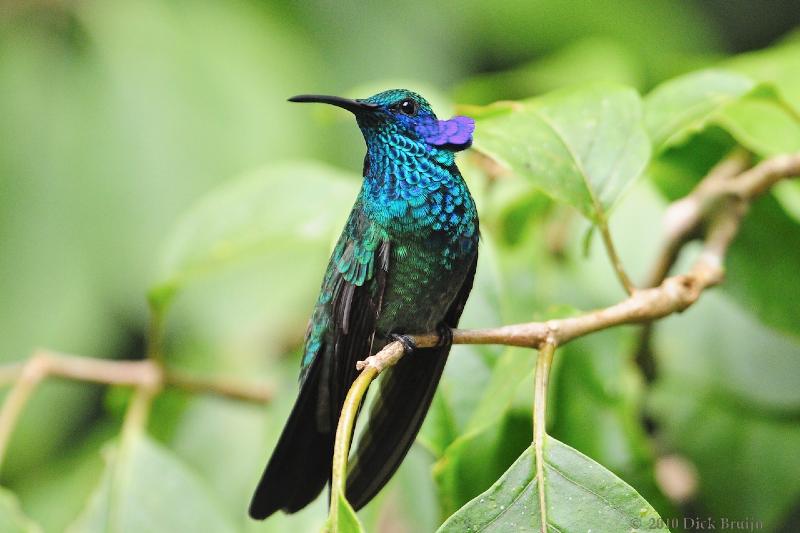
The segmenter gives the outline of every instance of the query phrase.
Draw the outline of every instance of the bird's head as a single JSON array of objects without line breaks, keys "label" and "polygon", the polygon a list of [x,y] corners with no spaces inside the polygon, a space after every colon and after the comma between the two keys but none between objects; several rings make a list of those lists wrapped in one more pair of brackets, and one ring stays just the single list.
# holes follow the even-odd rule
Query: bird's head
[{"label": "bird's head", "polygon": [[311,95],[301,95],[288,99],[293,102],[317,102],[331,104],[348,110],[354,113],[368,145],[375,143],[397,144],[402,137],[416,144],[422,144],[431,149],[442,149],[454,152],[466,149],[471,145],[474,128],[474,120],[464,116],[457,116],[447,120],[438,120],[429,103],[417,93],[403,89],[394,89],[379,93],[366,99],[347,99],[333,96]]}]

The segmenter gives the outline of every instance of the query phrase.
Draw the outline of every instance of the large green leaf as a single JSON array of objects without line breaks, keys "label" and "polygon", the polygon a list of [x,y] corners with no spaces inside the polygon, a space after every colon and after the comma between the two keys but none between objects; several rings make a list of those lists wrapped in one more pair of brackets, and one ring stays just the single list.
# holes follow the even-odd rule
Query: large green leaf
[{"label": "large green leaf", "polygon": [[[544,488],[548,529],[568,532],[589,531],[667,531],[655,510],[631,487],[600,465],[572,448],[548,436],[544,446]],[[536,461],[532,445],[491,488],[471,501],[445,522],[438,531],[442,533],[472,531],[526,531],[537,532],[541,530],[541,508],[539,503]]]},{"label": "large green leaf", "polygon": [[605,220],[605,214],[622,193],[641,173],[649,160],[650,145],[643,127],[640,98],[634,90],[601,84],[585,88],[562,91],[511,106],[505,113],[491,115],[477,122],[474,145],[476,149],[501,163],[551,196],[575,207],[590,220],[597,222]]},{"label": "large green leaf", "polygon": [[234,532],[233,527],[208,488],[199,477],[170,452],[144,435],[137,435],[108,451],[106,472],[85,510],[70,530],[71,533],[141,533],[171,531],[186,531],[215,533]]},{"label": "large green leaf", "polygon": [[715,69],[695,72],[670,80],[660,85],[645,97],[645,121],[655,152],[660,152],[666,148],[683,142],[691,135],[705,128],[708,122],[718,110],[750,91],[754,86],[754,82],[746,76],[728,71]]},{"label": "large green leaf", "polygon": [[228,267],[256,255],[263,254],[279,244],[302,242],[324,242],[333,240],[332,226],[345,215],[347,208],[354,200],[358,182],[350,175],[321,164],[298,163],[280,165],[263,169],[215,190],[185,215],[167,242],[161,275],[150,293],[155,305],[166,305],[174,293],[182,288],[193,278]]}]

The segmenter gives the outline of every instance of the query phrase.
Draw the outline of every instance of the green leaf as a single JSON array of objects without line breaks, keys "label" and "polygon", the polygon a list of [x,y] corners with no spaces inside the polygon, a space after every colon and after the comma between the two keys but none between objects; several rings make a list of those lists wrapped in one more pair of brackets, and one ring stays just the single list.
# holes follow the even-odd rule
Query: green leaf
[{"label": "green leaf", "polygon": [[783,181],[775,185],[772,190],[773,195],[780,204],[783,209],[795,222],[800,223],[800,181],[796,180],[790,181]]},{"label": "green leaf", "polygon": [[336,522],[334,523],[331,521],[333,517],[326,522],[324,530],[328,533],[364,533],[364,530],[351,506],[340,492],[335,505],[337,505]]},{"label": "green leaf", "polygon": [[768,157],[779,154],[800,151],[800,116],[794,113],[770,87],[761,87],[744,97],[727,105],[714,121],[728,131],[741,144],[753,152],[763,157]]},{"label": "green leaf", "polygon": [[752,204],[739,232],[729,251],[726,266],[726,280],[722,287],[766,324],[800,339],[800,314],[797,310],[800,299],[800,284],[797,280],[797,267],[800,263],[800,224],[788,216],[775,199],[769,195],[761,198]]},{"label": "green leaf", "polygon": [[234,528],[209,490],[196,474],[179,461],[172,453],[146,436],[138,434],[111,449],[107,449],[107,467],[103,478],[92,496],[86,509],[70,529],[71,533],[113,532],[118,533],[134,532],[139,533],[170,531],[188,531],[216,533],[233,532]]},{"label": "green leaf", "polygon": [[[600,465],[572,448],[548,436],[544,446],[544,480],[548,527],[556,531],[667,531],[655,510],[631,487]],[[488,490],[474,499],[447,520],[439,529],[439,533],[474,531],[526,531],[537,532],[541,530],[541,508],[539,503],[534,449],[531,445],[501,478]]]},{"label": "green leaf", "polygon": [[666,148],[684,142],[689,136],[704,129],[715,113],[729,103],[736,100],[754,87],[754,82],[746,76],[728,71],[715,69],[695,72],[670,80],[658,86],[645,97],[644,106],[645,121],[655,152],[661,152]]},{"label": "green leaf", "polygon": [[597,85],[586,88],[562,91],[514,105],[511,112],[479,120],[476,128],[474,148],[496,160],[556,199],[574,206],[591,221],[598,223],[605,219],[605,213],[633,181],[641,174],[649,159],[650,145],[642,125],[641,102],[636,91],[609,85]]},{"label": "green leaf", "polygon": [[503,414],[508,410],[521,384],[526,383],[532,383],[531,378],[536,361],[535,353],[529,349],[509,347],[501,355],[493,368],[490,380],[483,390],[483,395],[472,414],[466,428],[466,433],[475,433],[498,421]]},{"label": "green leaf", "polygon": [[765,82],[775,86],[780,95],[786,100],[796,113],[800,113],[800,43],[795,32],[794,39],[787,39],[785,43],[772,47],[750,53],[737,56],[724,63],[725,68],[739,72],[759,82]]},{"label": "green leaf", "polygon": [[334,236],[332,230],[354,198],[358,183],[354,176],[320,164],[308,163],[294,163],[265,168],[216,189],[184,216],[168,240],[161,274],[151,290],[151,299],[158,307],[167,305],[177,291],[185,287],[192,279],[223,269],[255,255],[262,254],[279,243],[331,241]]},{"label": "green leaf", "polygon": [[32,521],[24,514],[20,508],[19,502],[15,494],[4,488],[0,487],[0,531],[7,533],[41,533],[41,527]]},{"label": "green leaf", "polygon": [[93,492],[104,471],[104,463],[100,453],[100,448],[117,435],[119,428],[118,424],[105,419],[82,431],[81,440],[70,448],[62,449],[58,457],[48,463],[48,468],[30,472],[13,486],[21,501],[25,502],[25,512],[46,531],[65,531],[67,527],[84,508],[89,497]]},{"label": "green leaf", "polygon": [[427,449],[434,457],[438,458],[442,456],[447,448],[458,436],[455,420],[448,396],[448,388],[443,384],[437,390],[420,431],[415,440]]}]

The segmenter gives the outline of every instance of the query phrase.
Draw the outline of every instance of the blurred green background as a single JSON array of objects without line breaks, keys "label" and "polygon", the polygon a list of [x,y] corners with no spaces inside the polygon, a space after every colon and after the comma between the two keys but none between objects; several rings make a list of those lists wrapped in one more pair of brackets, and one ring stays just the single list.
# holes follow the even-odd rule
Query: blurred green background
[{"label": "blurred green background", "polygon": [[[147,289],[187,257],[203,236],[180,216],[220,185],[236,199],[244,175],[269,180],[274,185],[244,207],[230,202],[221,225],[234,224],[244,209],[273,231],[238,257],[215,270],[183,286],[166,323],[168,363],[202,373],[270,382],[278,395],[268,407],[169,391],[158,397],[149,427],[173,464],[203,496],[174,505],[203,507],[233,531],[315,531],[325,515],[324,497],[304,513],[255,525],[245,517],[248,499],[294,399],[298,348],[328,254],[357,189],[364,146],[351,117],[334,111],[286,104],[287,96],[311,92],[363,96],[390,87],[410,87],[428,95],[443,116],[456,104],[478,104],[537,95],[553,89],[597,80],[623,83],[645,93],[661,81],[785,39],[800,22],[797,2],[626,0],[591,2],[556,1],[363,3],[323,1],[267,3],[241,0],[36,1],[3,3],[0,7],[0,361],[21,361],[39,346],[96,357],[142,358],[147,326]],[[715,291],[687,314],[666,320],[653,342],[662,373],[650,388],[632,359],[638,332],[631,328],[602,333],[564,348],[555,380],[553,435],[608,467],[639,490],[664,516],[748,516],[772,531],[800,528],[799,337],[762,324],[734,292]],[[622,297],[598,242],[585,257],[581,252],[582,225],[538,195],[508,185],[493,191],[477,178],[470,182],[485,220],[479,279],[462,325],[475,328],[550,316],[566,309],[606,305]],[[483,421],[494,430],[473,433],[460,444],[486,453],[455,466],[438,464],[434,483],[429,467],[443,455],[441,431],[463,436],[481,393],[507,364],[514,375],[531,371],[534,359],[521,350],[456,347],[433,412],[419,441],[388,489],[360,515],[370,531],[432,531],[442,518],[493,482],[530,441],[528,386],[497,418]],[[63,531],[81,515],[104,474],[103,444],[117,435],[127,396],[124,391],[51,380],[37,394],[17,427],[0,480],[18,495],[23,511],[47,531]],[[642,280],[656,249],[665,199],[650,179],[630,191],[611,224],[623,257],[635,278]],[[693,467],[700,483],[687,502],[669,502],[654,479],[654,461],[675,452]],[[211,196],[190,213],[220,213]],[[780,222],[797,236],[799,219],[787,216]],[[643,405],[657,428],[641,425]],[[752,359],[752,353],[767,346],[765,363]],[[92,529],[79,521],[74,530]]]}]

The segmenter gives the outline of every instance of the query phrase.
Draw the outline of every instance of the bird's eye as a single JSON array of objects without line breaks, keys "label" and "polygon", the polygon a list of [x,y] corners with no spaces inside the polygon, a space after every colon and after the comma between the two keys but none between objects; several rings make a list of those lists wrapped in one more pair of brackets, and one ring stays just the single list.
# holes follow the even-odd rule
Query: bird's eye
[{"label": "bird's eye", "polygon": [[412,99],[406,99],[399,102],[396,106],[396,108],[399,112],[409,116],[415,116],[418,110],[418,105],[416,101]]}]

